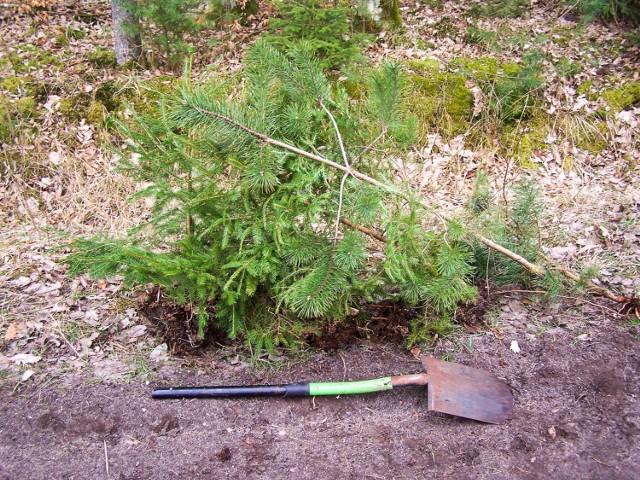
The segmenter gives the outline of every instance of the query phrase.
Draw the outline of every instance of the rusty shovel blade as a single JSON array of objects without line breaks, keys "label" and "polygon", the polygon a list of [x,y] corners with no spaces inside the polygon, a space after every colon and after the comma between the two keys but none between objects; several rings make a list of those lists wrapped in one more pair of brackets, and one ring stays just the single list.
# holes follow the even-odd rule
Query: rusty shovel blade
[{"label": "rusty shovel blade", "polygon": [[458,364],[446,362],[430,357],[422,357],[422,361],[428,377],[428,409],[435,411],[488,423],[497,424],[504,423],[512,412],[514,405],[514,398],[506,383],[486,371]]}]

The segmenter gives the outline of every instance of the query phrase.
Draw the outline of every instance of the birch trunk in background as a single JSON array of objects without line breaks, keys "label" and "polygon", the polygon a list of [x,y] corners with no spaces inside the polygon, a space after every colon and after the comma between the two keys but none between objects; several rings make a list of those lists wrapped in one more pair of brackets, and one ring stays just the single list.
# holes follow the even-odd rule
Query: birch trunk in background
[{"label": "birch trunk in background", "polygon": [[112,12],[113,28],[115,43],[115,54],[118,65],[122,65],[130,61],[137,61],[140,57],[142,52],[140,31],[136,27],[138,24],[138,20],[134,12],[135,0],[112,0]]}]

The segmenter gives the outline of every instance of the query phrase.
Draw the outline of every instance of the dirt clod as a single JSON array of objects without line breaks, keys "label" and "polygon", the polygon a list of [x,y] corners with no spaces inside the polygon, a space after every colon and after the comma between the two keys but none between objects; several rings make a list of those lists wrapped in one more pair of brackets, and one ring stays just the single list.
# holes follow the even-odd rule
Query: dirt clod
[{"label": "dirt clod", "polygon": [[216,451],[215,457],[221,462],[227,462],[231,460],[232,458],[231,448],[225,446],[217,452]]},{"label": "dirt clod", "polygon": [[158,434],[165,434],[173,430],[177,430],[179,427],[179,420],[175,415],[167,413],[163,415],[159,422],[153,427],[153,431]]}]

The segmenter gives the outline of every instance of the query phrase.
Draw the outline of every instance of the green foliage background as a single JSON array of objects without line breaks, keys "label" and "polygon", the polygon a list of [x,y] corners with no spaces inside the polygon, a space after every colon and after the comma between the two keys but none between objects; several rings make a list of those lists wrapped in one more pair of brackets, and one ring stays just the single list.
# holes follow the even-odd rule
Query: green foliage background
[{"label": "green foliage background", "polygon": [[269,43],[280,48],[290,48],[298,42],[304,39],[319,58],[320,65],[323,69],[338,68],[358,59],[362,59],[361,48],[368,41],[369,36],[362,32],[355,31],[353,27],[357,14],[357,9],[355,5],[348,2],[327,7],[321,0],[299,0],[297,1],[276,1],[276,8],[277,16],[269,20],[269,26],[272,33],[266,38]]}]

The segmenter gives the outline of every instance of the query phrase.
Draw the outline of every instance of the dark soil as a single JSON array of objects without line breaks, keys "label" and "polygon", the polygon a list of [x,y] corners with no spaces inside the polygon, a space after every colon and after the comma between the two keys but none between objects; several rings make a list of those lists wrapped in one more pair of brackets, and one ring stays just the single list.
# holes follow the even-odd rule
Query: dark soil
[{"label": "dark soil", "polygon": [[[158,287],[153,287],[140,302],[138,310],[140,314],[155,335],[161,338],[167,343],[171,353],[180,356],[187,355],[191,356],[201,353],[208,347],[226,345],[229,340],[225,331],[212,325],[206,329],[204,338],[200,338],[198,334],[197,319],[193,311],[187,306],[177,305],[167,300],[162,289]],[[212,305],[210,314],[214,314],[214,306]]]},{"label": "dark soil", "polygon": [[[410,331],[410,324],[419,314],[419,308],[406,308],[396,301],[384,301],[376,304],[367,304],[352,317],[343,321],[327,321],[317,334],[309,334],[305,341],[311,347],[330,351],[344,348],[363,340],[392,343],[398,345],[405,343],[406,338]],[[177,305],[167,300],[162,289],[155,287],[140,301],[138,310],[153,333],[167,343],[172,355],[187,357],[204,354],[209,347],[229,345],[230,341],[224,330],[216,327],[211,321],[206,329],[204,338],[198,337],[197,319],[190,307]],[[477,304],[482,306],[467,307],[474,312],[481,311],[480,315],[484,315],[486,300],[485,296],[480,296]],[[215,310],[215,302],[211,302],[210,313],[213,317]],[[463,314],[459,316],[460,323],[465,323],[467,317]]]},{"label": "dark soil", "polygon": [[[523,328],[504,333],[502,340],[491,334],[469,337],[465,348],[433,352],[450,360],[491,371],[508,382],[517,400],[513,415],[505,425],[493,426],[427,411],[426,394],[419,388],[408,387],[399,391],[341,398],[153,401],[149,396],[153,387],[174,384],[233,384],[358,379],[421,371],[419,361],[397,347],[362,341],[341,352],[315,354],[305,361],[267,370],[231,364],[212,351],[199,359],[197,369],[182,369],[166,364],[150,385],[140,381],[127,384],[87,384],[83,378],[65,376],[56,382],[22,388],[15,392],[6,384],[1,392],[0,479],[216,479],[220,478],[387,479],[453,478],[458,479],[634,479],[639,478],[640,390],[640,354],[637,328],[617,326],[604,319],[593,319],[574,329],[556,326],[530,334]],[[515,339],[522,350],[518,355],[508,348]]]}]

